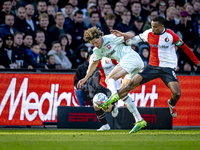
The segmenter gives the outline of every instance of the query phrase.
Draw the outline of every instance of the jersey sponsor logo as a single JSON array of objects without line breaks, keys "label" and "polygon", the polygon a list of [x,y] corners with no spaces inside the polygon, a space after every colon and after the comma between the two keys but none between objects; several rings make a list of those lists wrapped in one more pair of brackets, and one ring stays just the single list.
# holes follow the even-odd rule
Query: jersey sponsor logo
[{"label": "jersey sponsor logo", "polygon": [[105,46],[109,49],[111,49],[111,46],[109,45]]},{"label": "jersey sponsor logo", "polygon": [[159,48],[166,49],[170,46],[161,45],[163,46],[159,46]]},{"label": "jersey sponsor logo", "polygon": [[156,47],[160,48],[164,49],[162,48],[166,49],[170,46],[162,45],[161,46],[154,44],[150,43],[150,46],[158,48]]},{"label": "jersey sponsor logo", "polygon": [[113,51],[112,51],[105,56],[105,57],[109,57],[108,58],[116,52],[114,49]]},{"label": "jersey sponsor logo", "polygon": [[167,36],[165,39],[165,42],[169,42],[169,38]]},{"label": "jersey sponsor logo", "polygon": [[158,47],[158,45],[150,43],[150,46],[154,47]]}]

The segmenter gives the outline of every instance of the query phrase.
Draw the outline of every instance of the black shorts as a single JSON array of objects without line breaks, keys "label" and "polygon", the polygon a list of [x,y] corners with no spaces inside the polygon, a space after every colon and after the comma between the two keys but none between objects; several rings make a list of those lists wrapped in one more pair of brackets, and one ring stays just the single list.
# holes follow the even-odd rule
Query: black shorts
[{"label": "black shorts", "polygon": [[178,80],[175,73],[174,69],[166,67],[159,67],[148,65],[142,69],[138,74],[140,74],[143,78],[141,82],[140,81],[140,85],[145,83],[149,81],[157,78],[161,78],[161,80],[166,84],[164,85],[168,86],[168,83],[174,81],[174,82],[178,82]]}]

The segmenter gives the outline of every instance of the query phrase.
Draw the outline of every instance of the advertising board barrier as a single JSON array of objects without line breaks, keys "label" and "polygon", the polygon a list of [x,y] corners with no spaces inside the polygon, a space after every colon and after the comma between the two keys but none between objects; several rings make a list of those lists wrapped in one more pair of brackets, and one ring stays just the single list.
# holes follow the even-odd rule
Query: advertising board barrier
[{"label": "advertising board barrier", "polygon": [[[94,109],[91,107],[78,107],[62,106],[58,106],[58,118],[57,127],[60,128],[82,128],[96,129],[101,127],[102,125],[97,118],[97,116]],[[105,113],[108,123],[109,124],[112,129],[113,127],[113,118],[111,115],[111,113]]]},{"label": "advertising board barrier", "polygon": [[[43,122],[57,122],[57,106],[79,106],[74,93],[74,74],[31,74],[25,73],[21,74],[9,73],[0,73],[1,80],[0,95],[0,125],[32,125],[43,125]],[[176,106],[178,113],[177,118],[173,119],[173,126],[200,126],[200,94],[199,90],[200,82],[200,76],[178,76],[182,94],[180,99]],[[134,100],[137,106],[142,107],[168,107],[167,101],[171,96],[171,92],[160,79],[156,79],[138,87],[133,91],[130,92],[130,95]]]},{"label": "advertising board barrier", "polygon": [[[58,106],[58,114],[57,127],[60,128],[77,128],[84,129],[82,128],[96,129],[100,128],[102,125],[98,120],[95,112],[93,108],[91,107],[78,107],[62,106]],[[147,123],[147,125],[144,129],[172,129],[172,118],[169,112],[169,108],[155,107],[151,107],[153,108],[147,107],[138,107],[138,110],[143,118]],[[113,129],[132,129],[135,122],[135,120],[133,116],[126,107],[120,107],[118,116],[114,118],[112,117],[111,113],[105,113],[106,117],[106,119],[112,130]]]}]

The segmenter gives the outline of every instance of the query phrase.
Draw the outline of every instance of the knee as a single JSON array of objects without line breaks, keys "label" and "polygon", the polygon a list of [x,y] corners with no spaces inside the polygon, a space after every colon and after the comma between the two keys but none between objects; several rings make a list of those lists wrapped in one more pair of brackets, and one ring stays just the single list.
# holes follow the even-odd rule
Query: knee
[{"label": "knee", "polygon": [[178,100],[180,98],[181,94],[181,92],[177,92],[173,93],[174,95],[174,100]]},{"label": "knee", "polygon": [[131,80],[127,79],[123,79],[123,81],[121,85],[121,87],[123,87],[127,85]]},{"label": "knee", "polygon": [[107,77],[105,80],[106,84],[107,83],[111,80],[117,81],[116,80],[118,79],[114,77]]},{"label": "knee", "polygon": [[134,81],[132,80],[126,85],[126,89],[127,87],[128,89],[133,87],[134,83]]},{"label": "knee", "polygon": [[182,93],[178,90],[176,91],[171,92],[174,94],[172,95],[178,96],[182,95],[180,94]]}]

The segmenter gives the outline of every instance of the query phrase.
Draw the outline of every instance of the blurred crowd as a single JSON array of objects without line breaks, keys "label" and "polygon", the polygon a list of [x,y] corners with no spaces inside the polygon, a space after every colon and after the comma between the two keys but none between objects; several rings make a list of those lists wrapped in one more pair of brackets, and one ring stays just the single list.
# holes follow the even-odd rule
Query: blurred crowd
[{"label": "blurred crowd", "polygon": [[[174,31],[189,47],[200,60],[200,0],[118,0],[120,1],[114,0],[0,0],[0,69],[9,68],[23,68],[32,69],[36,68],[53,69],[75,69],[86,61],[88,53],[94,48],[90,43],[86,43],[83,39],[84,31],[95,26],[101,29],[104,33],[104,35],[110,34],[110,29],[116,29],[123,32],[130,31],[137,35],[150,28],[151,28],[151,21],[155,16],[160,15],[166,19],[165,27]],[[177,70],[190,71],[200,71],[184,52],[176,46],[178,61]],[[146,65],[148,65],[150,49],[148,43],[140,43],[132,46],[133,50],[138,52]]]}]

